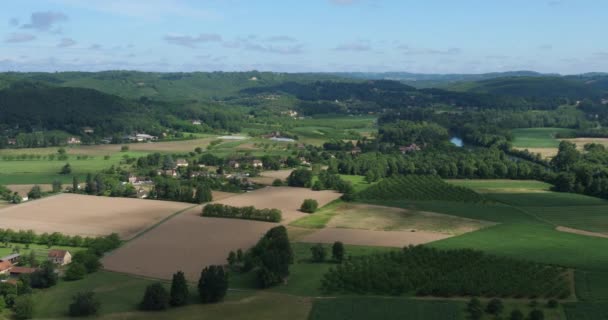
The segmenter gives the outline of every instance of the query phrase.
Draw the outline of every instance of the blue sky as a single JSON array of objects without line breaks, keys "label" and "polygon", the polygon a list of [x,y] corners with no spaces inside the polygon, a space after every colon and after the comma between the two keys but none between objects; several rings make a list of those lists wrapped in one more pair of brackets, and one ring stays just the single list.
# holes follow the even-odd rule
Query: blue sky
[{"label": "blue sky", "polygon": [[514,70],[530,70],[568,74],[608,70],[608,43],[605,33],[608,29],[608,2],[602,0],[197,0],[19,0],[4,2],[0,14],[0,71],[54,71],[75,70],[92,71],[114,69],[154,71],[225,71],[256,70],[288,72],[337,71],[404,71],[426,73],[475,73]]}]

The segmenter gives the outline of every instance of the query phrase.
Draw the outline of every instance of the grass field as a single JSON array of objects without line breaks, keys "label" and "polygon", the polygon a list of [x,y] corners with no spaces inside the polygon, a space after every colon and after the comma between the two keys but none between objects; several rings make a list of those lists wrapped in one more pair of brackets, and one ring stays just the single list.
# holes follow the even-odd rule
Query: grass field
[{"label": "grass field", "polygon": [[309,319],[314,320],[364,320],[371,319],[400,320],[404,319],[413,320],[432,320],[436,319],[449,320],[458,320],[465,319],[465,303],[461,301],[429,301],[392,298],[354,297],[339,298],[318,299],[314,302]]},{"label": "grass field", "polygon": [[570,133],[574,131],[573,129],[559,128],[523,128],[521,129],[516,129],[512,130],[513,138],[513,146],[519,148],[554,148],[558,146],[560,141],[554,136],[559,133]]},{"label": "grass field", "polygon": [[600,272],[580,271],[576,271],[575,276],[576,290],[577,296],[580,300],[587,301],[604,301],[604,303],[608,304],[608,271]]},{"label": "grass field", "polygon": [[29,249],[25,249],[25,245],[17,243],[9,243],[9,247],[3,246],[5,245],[0,246],[0,257],[4,257],[13,253],[13,249],[19,247],[19,253],[23,256],[27,256],[31,250],[34,250],[38,259],[42,261],[47,259],[47,255],[49,250],[54,249],[67,250],[73,254],[78,251],[85,250],[85,248],[66,246],[53,246],[49,247],[45,245],[31,244],[29,245]]},{"label": "grass field", "polygon": [[533,180],[519,180],[497,179],[480,180],[478,179],[452,179],[450,180],[446,180],[448,183],[469,188],[481,193],[492,192],[536,192],[549,191],[552,185],[544,182]]},{"label": "grass field", "polygon": [[605,303],[599,303],[595,302],[591,303],[583,302],[576,303],[566,304],[564,308],[568,320],[601,320],[608,319],[608,304],[604,302]]},{"label": "grass field", "polygon": [[551,207],[529,207],[523,208],[528,212],[540,218],[557,226],[561,226],[593,232],[602,233],[608,235],[608,205],[589,205],[587,206],[563,206],[559,207],[555,206]]},{"label": "grass field", "polygon": [[309,228],[318,229],[324,228],[327,224],[337,213],[338,208],[344,205],[344,202],[340,200],[337,200],[329,204],[316,211],[314,214],[310,214],[294,221],[290,223],[290,226],[305,228]]}]

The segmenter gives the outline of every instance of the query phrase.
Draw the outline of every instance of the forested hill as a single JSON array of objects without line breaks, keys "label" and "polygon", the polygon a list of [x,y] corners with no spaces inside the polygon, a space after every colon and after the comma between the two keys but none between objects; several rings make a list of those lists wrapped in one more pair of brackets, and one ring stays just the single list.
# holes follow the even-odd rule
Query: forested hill
[{"label": "forested hill", "polygon": [[135,129],[139,126],[152,125],[144,120],[147,109],[139,104],[125,100],[119,97],[106,94],[92,89],[78,88],[56,87],[38,83],[30,83],[18,82],[0,91],[0,119],[2,125],[27,131],[46,130],[46,129],[59,130],[70,132],[81,132],[83,127],[88,126],[95,127],[98,131],[108,133],[121,132],[130,128]]},{"label": "forested hill", "polygon": [[163,73],[128,71],[107,71],[103,72],[70,72],[48,73],[0,73],[0,89],[4,88],[17,81],[40,82],[56,86],[88,88],[129,99],[137,99],[144,97],[149,99],[169,101],[205,100],[220,100],[236,95],[241,89],[275,85],[289,81],[339,80],[339,77],[328,74],[297,74],[262,72],[253,71],[249,72],[204,72],[182,73]]}]

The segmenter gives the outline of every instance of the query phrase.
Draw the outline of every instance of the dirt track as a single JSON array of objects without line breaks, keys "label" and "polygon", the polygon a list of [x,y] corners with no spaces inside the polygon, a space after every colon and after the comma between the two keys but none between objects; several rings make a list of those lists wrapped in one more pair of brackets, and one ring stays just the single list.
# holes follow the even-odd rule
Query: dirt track
[{"label": "dirt track", "polygon": [[59,232],[70,235],[91,236],[103,236],[114,232],[119,234],[122,239],[129,239],[146,228],[158,222],[177,211],[190,207],[193,204],[163,201],[103,197],[69,194],[62,194],[42,199],[30,201],[17,205],[4,208],[0,210],[0,228],[9,228],[15,230],[33,230],[39,233]]},{"label": "dirt track", "polygon": [[555,228],[558,231],[570,233],[587,236],[604,238],[608,238],[608,234],[593,232],[577,229],[567,227],[559,226]]}]

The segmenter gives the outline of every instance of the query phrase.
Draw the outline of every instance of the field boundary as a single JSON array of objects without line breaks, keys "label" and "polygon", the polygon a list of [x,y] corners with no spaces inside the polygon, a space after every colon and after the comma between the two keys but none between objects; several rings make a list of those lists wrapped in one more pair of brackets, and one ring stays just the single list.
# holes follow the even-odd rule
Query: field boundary
[{"label": "field boundary", "polygon": [[123,244],[125,244],[132,241],[149,232],[156,228],[167,221],[180,214],[195,207],[200,206],[200,204],[197,204],[180,210],[176,212],[175,212],[159,221],[153,225],[143,230],[129,239],[123,241]]}]

